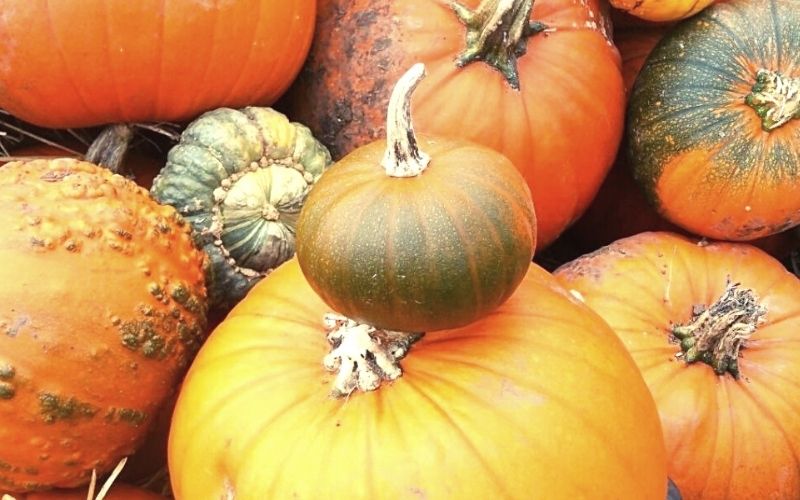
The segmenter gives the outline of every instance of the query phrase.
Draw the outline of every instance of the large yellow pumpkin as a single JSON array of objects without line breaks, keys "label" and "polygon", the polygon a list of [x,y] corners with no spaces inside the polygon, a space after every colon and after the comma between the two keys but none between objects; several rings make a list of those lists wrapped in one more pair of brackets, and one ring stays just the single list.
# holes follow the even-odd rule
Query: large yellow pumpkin
[{"label": "large yellow pumpkin", "polygon": [[331,375],[321,363],[329,349],[321,319],[328,310],[306,282],[296,261],[291,259],[258,284],[211,335],[192,366],[179,396],[170,433],[169,464],[174,492],[177,499],[203,499],[435,498],[650,499],[664,500],[667,486],[665,454],[655,405],[631,358],[606,324],[558,285],[552,276],[534,265],[511,298],[489,315],[465,327],[426,333],[402,360],[403,376],[371,392],[355,392],[340,400],[330,397]]}]

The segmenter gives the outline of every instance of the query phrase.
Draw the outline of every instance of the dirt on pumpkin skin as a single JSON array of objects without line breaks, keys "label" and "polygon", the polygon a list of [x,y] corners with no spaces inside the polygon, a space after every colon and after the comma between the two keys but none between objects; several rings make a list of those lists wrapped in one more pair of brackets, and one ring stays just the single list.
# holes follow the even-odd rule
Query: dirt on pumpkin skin
[{"label": "dirt on pumpkin skin", "polygon": [[[374,127],[385,122],[385,105],[391,92],[393,83],[412,63],[402,51],[403,41],[395,16],[390,16],[391,0],[366,1],[360,0],[333,0],[320,3],[315,38],[306,64],[289,92],[276,107],[284,109],[291,118],[310,127],[318,139],[328,147],[334,159],[338,159],[355,148],[385,136],[385,126]],[[340,31],[352,33],[349,37],[331,36]],[[311,102],[303,96],[320,96]],[[348,65],[342,65],[341,60],[348,60]]]}]

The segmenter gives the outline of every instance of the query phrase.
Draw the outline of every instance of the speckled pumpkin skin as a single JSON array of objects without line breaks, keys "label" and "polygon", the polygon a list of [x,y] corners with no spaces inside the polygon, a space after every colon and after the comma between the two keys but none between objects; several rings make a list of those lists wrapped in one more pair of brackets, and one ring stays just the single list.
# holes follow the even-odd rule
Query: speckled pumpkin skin
[{"label": "speckled pumpkin skin", "polygon": [[667,35],[653,51],[640,73],[630,99],[627,137],[634,176],[658,211],[671,222],[698,235],[725,240],[751,240],[781,231],[800,223],[800,120],[795,119],[772,131],[763,131],[761,117],[744,101],[756,82],[756,73],[761,68],[778,72],[787,77],[800,77],[800,0],[752,1],[734,0],[713,5],[698,15],[683,22]]},{"label": "speckled pumpkin skin", "polygon": [[171,393],[205,335],[206,295],[204,281],[205,255],[194,247],[189,227],[171,207],[159,205],[131,181],[91,164],[67,158],[9,163],[0,170],[0,378],[0,491],[21,492],[50,487],[72,487],[87,483],[93,468],[103,475],[123,457],[132,453],[148,431],[153,416]]},{"label": "speckled pumpkin skin", "polygon": [[413,177],[390,177],[381,166],[381,159],[387,148],[386,140],[376,141],[353,151],[327,171],[308,197],[297,225],[297,258],[309,284],[333,310],[350,318],[382,328],[411,332],[431,331],[466,325],[491,312],[508,298],[523,279],[534,253],[537,235],[537,222],[530,193],[524,180],[507,158],[488,148],[467,141],[421,136],[418,147],[432,157],[430,163],[420,175]]},{"label": "speckled pumpkin skin", "polygon": [[160,202],[174,206],[192,225],[196,239],[210,257],[211,264],[208,281],[210,302],[216,308],[226,310],[243,298],[253,285],[280,264],[294,255],[296,222],[308,192],[322,173],[332,163],[328,149],[313,137],[310,130],[302,124],[289,121],[286,116],[270,108],[249,107],[239,110],[222,108],[206,113],[187,126],[179,142],[169,153],[166,165],[153,182],[150,194]]}]

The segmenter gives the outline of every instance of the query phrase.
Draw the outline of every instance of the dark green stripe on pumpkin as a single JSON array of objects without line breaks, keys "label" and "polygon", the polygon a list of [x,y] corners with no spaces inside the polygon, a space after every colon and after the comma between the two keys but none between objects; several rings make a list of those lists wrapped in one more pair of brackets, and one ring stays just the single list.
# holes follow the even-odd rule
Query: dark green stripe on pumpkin
[{"label": "dark green stripe on pumpkin", "polygon": [[[744,102],[756,82],[757,69],[761,68],[784,73],[789,67],[800,68],[800,3],[796,0],[773,0],[769,9],[761,2],[735,0],[727,3],[715,4],[696,16],[680,23],[656,46],[639,74],[630,99],[628,114],[627,140],[631,167],[635,178],[644,188],[651,202],[657,204],[655,188],[665,166],[674,158],[690,150],[711,150],[718,169],[708,181],[726,180],[730,190],[748,190],[753,180],[747,176],[757,173],[759,183],[780,183],[797,176],[800,163],[797,148],[781,140],[769,140],[769,132],[758,130],[754,136],[752,124],[742,117],[757,113]],[[794,134],[794,140],[800,140],[799,132]]]}]

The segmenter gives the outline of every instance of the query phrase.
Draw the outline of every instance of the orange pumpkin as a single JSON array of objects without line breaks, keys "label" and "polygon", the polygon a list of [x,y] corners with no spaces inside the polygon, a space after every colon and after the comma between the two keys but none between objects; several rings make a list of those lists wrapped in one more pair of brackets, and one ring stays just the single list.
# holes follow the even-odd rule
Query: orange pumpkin
[{"label": "orange pumpkin", "polygon": [[689,17],[696,14],[716,1],[714,0],[610,0],[610,4],[614,7],[633,16],[649,21],[658,22],[664,22],[675,21]]},{"label": "orange pumpkin", "polygon": [[[166,500],[166,498],[153,492],[133,486],[121,483],[115,483],[104,497],[105,500]],[[18,500],[86,500],[87,496],[87,487],[70,490],[53,490],[49,491],[32,493],[25,496],[15,497]],[[100,486],[99,484],[94,492],[99,492]]]},{"label": "orange pumpkin", "polygon": [[660,427],[652,399],[623,347],[606,325],[563,290],[550,275],[534,265],[513,296],[491,314],[465,327],[428,333],[412,347],[403,361],[403,376],[371,392],[356,392],[341,400],[329,397],[331,378],[321,362],[330,349],[321,320],[329,309],[308,285],[294,258],[262,280],[209,337],[188,373],[178,399],[170,435],[169,462],[173,489],[177,498],[397,498],[419,496],[430,498],[553,498],[664,499],[667,482]]},{"label": "orange pumpkin", "polygon": [[312,38],[316,7],[315,0],[274,0],[202,1],[156,0],[72,0],[53,2],[42,0],[0,0],[0,35],[4,48],[0,53],[0,107],[28,122],[52,128],[78,127],[119,122],[181,121],[195,117],[203,111],[223,106],[240,107],[253,104],[270,104],[284,92],[298,72],[307,53]]},{"label": "orange pumpkin", "polygon": [[15,493],[51,487],[74,487],[87,483],[93,469],[102,475],[141,444],[159,408],[165,403],[204,337],[206,294],[204,282],[205,255],[194,247],[190,229],[172,208],[156,204],[146,191],[125,178],[88,163],[64,158],[7,163],[0,171],[0,321],[0,487]]},{"label": "orange pumpkin", "polygon": [[800,409],[797,392],[800,377],[800,281],[784,269],[778,261],[750,245],[730,243],[701,243],[669,233],[644,233],[620,241],[565,265],[555,275],[578,297],[600,314],[620,337],[638,365],[658,405],[669,457],[669,473],[686,500],[709,499],[800,498],[800,469],[796,460],[800,444]]},{"label": "orange pumpkin", "polygon": [[321,4],[314,45],[304,70],[286,102],[289,115],[310,127],[337,159],[356,148],[385,135],[384,112],[392,86],[404,70],[417,62],[424,62],[430,76],[417,89],[412,111],[420,134],[466,139],[491,147],[507,156],[524,176],[532,193],[538,221],[538,249],[549,244],[586,209],[614,159],[623,126],[624,102],[618,53],[609,39],[609,25],[599,0],[515,0],[508,2],[470,0],[458,3],[435,0],[330,0]]}]

